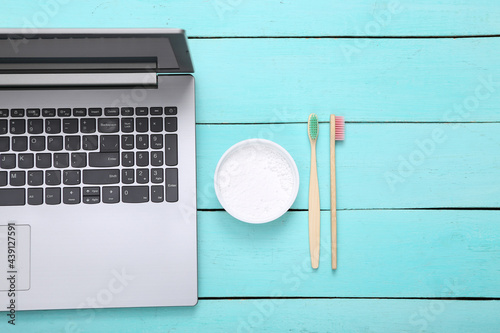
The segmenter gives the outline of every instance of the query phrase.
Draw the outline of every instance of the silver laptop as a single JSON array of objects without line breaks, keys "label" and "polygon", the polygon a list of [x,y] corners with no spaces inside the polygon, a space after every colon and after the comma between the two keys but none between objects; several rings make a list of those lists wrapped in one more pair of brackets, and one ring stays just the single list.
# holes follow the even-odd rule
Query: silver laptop
[{"label": "silver laptop", "polygon": [[197,304],[196,172],[195,149],[195,98],[193,68],[184,31],[171,29],[93,29],[63,30],[41,29],[36,32],[12,29],[0,29],[0,303],[3,310],[60,309],[116,307],[191,306]]}]

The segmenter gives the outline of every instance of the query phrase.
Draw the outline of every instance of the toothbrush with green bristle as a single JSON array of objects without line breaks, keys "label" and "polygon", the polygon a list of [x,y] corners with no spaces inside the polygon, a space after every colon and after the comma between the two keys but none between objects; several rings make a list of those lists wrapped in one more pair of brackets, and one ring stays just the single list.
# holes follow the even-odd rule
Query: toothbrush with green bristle
[{"label": "toothbrush with green bristle", "polygon": [[309,220],[309,239],[311,263],[313,269],[317,269],[319,264],[320,240],[320,209],[319,192],[316,157],[316,144],[318,136],[318,118],[316,114],[312,113],[309,117],[308,122],[308,134],[311,145],[311,160],[310,173],[309,196],[309,206],[308,210]]}]

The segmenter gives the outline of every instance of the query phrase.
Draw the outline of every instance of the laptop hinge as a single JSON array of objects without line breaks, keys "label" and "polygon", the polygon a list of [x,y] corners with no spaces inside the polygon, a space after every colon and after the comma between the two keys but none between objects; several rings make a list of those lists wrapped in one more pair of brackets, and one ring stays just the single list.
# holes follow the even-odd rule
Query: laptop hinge
[{"label": "laptop hinge", "polygon": [[157,86],[157,74],[154,72],[140,73],[59,73],[49,74],[45,73],[7,74],[0,74],[0,87],[35,87],[58,86]]}]

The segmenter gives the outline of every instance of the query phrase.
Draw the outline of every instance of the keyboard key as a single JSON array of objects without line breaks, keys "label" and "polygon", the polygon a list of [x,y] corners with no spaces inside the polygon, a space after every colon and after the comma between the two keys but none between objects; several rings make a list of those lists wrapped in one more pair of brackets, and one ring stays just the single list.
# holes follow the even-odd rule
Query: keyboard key
[{"label": "keyboard key", "polygon": [[43,171],[29,171],[28,174],[28,185],[34,186],[38,186],[43,185]]},{"label": "keyboard key", "polygon": [[165,107],[165,115],[176,115],[177,113],[177,107]]},{"label": "keyboard key", "polygon": [[102,189],[102,202],[105,203],[118,203],[120,200],[120,188],[117,186],[104,186]]},{"label": "keyboard key", "polygon": [[148,118],[136,118],[136,131],[140,133],[143,133],[148,131]]},{"label": "keyboard key", "polygon": [[24,188],[19,188],[15,189],[0,189],[0,206],[10,206],[25,205],[25,197],[26,193]]},{"label": "keyboard key", "polygon": [[87,204],[95,204],[100,202],[100,188],[98,187],[84,187],[83,190],[83,202]]},{"label": "keyboard key", "polygon": [[43,204],[43,198],[44,200],[43,193],[43,189],[41,188],[29,188],[28,191],[28,204],[31,205],[39,205]]},{"label": "keyboard key", "polygon": [[150,114],[153,115],[162,115],[163,113],[163,108],[161,107],[151,107],[150,110]]},{"label": "keyboard key", "polygon": [[123,186],[122,189],[122,201],[125,203],[137,203],[148,202],[149,200],[149,187],[147,186]]},{"label": "keyboard key", "polygon": [[140,184],[144,184],[149,183],[149,170],[144,168],[140,169],[137,169],[136,172],[136,182]]},{"label": "keyboard key", "polygon": [[8,132],[8,121],[5,119],[0,119],[0,134],[7,134]]},{"label": "keyboard key", "polygon": [[48,185],[60,185],[61,183],[61,171],[59,170],[46,170],[45,173],[45,184]]},{"label": "keyboard key", "polygon": [[10,138],[8,137],[0,137],[0,152],[6,152],[10,150]]},{"label": "keyboard key", "polygon": [[150,128],[151,132],[156,132],[156,133],[164,131],[163,130],[163,118],[159,117],[154,117],[150,118]]},{"label": "keyboard key", "polygon": [[85,153],[71,153],[71,166],[74,168],[82,168],[87,166],[87,154]]},{"label": "keyboard key", "polygon": [[0,158],[0,165],[1,169],[14,169],[16,166],[16,155],[14,154],[2,154]]},{"label": "keyboard key", "polygon": [[121,115],[124,116],[133,116],[134,114],[134,108],[132,107],[122,107],[121,110]]},{"label": "keyboard key", "polygon": [[89,166],[94,167],[108,167],[119,166],[119,153],[103,153],[91,152],[93,153],[89,153]]},{"label": "keyboard key", "polygon": [[63,190],[63,200],[64,204],[76,204],[80,203],[81,198],[80,197],[80,188],[76,187],[65,187]]},{"label": "keyboard key", "polygon": [[122,125],[121,130],[125,133],[129,133],[134,131],[134,119],[132,118],[122,118],[122,122],[121,120]]},{"label": "keyboard key", "polygon": [[42,116],[45,117],[55,117],[56,114],[56,110],[53,108],[46,108],[42,109]]},{"label": "keyboard key", "polygon": [[65,149],[71,151],[81,150],[80,149],[80,136],[66,136],[65,139]]},{"label": "keyboard key", "polygon": [[98,148],[98,136],[96,135],[84,135],[83,138],[83,149],[86,150],[97,150]]},{"label": "keyboard key", "polygon": [[19,152],[26,151],[28,146],[28,138],[24,136],[20,137],[13,137],[12,140],[12,150],[15,151]]},{"label": "keyboard key", "polygon": [[175,134],[166,134],[165,137],[165,162],[167,166],[173,166],[177,165],[178,161],[177,150],[177,135]]},{"label": "keyboard key", "polygon": [[134,166],[134,153],[132,152],[122,152],[122,166],[126,167],[130,167]]},{"label": "keyboard key", "polygon": [[120,138],[119,135],[102,135],[100,138],[100,151],[103,152],[119,152],[120,148],[119,147]]},{"label": "keyboard key", "polygon": [[135,149],[134,148],[134,136],[132,135],[122,135],[122,149],[127,150]]},{"label": "keyboard key", "polygon": [[63,184],[68,185],[79,185],[81,182],[81,171],[79,170],[64,170],[63,173]]},{"label": "keyboard key", "polygon": [[85,117],[87,114],[87,109],[85,108],[74,108],[73,111],[73,116],[76,117]]},{"label": "keyboard key", "polygon": [[6,186],[8,183],[8,175],[7,171],[0,171],[0,186]]},{"label": "keyboard key", "polygon": [[137,116],[141,116],[148,115],[148,108],[146,107],[137,107],[135,108],[136,114]]},{"label": "keyboard key", "polygon": [[61,192],[60,188],[46,188],[45,191],[45,203],[49,205],[53,205],[60,204],[61,202]]},{"label": "keyboard key", "polygon": [[3,118],[9,117],[9,109],[0,109],[0,117]]},{"label": "keyboard key", "polygon": [[61,136],[48,136],[47,140],[48,144],[48,150],[51,151],[61,151],[63,148],[63,137]]},{"label": "keyboard key", "polygon": [[50,168],[52,163],[52,158],[50,153],[37,153],[36,156],[36,167],[39,168]]},{"label": "keyboard key", "polygon": [[83,198],[83,202],[86,204],[95,204],[100,203],[100,197],[96,196],[84,196]]},{"label": "keyboard key", "polygon": [[26,130],[26,123],[24,119],[11,119],[10,122],[10,133],[13,134],[24,134]]},{"label": "keyboard key", "polygon": [[36,108],[29,108],[31,109],[27,109],[26,112],[28,117],[39,117],[40,115],[40,109]]},{"label": "keyboard key", "polygon": [[163,169],[161,168],[154,168],[152,169],[151,170],[151,182],[154,183],[158,184],[159,183],[163,183]]},{"label": "keyboard key", "polygon": [[80,131],[83,133],[92,133],[96,132],[96,119],[94,118],[85,118],[80,120]]},{"label": "keyboard key", "polygon": [[19,154],[18,157],[18,167],[22,169],[29,169],[34,167],[34,154],[30,153],[26,153],[28,154]]},{"label": "keyboard key", "polygon": [[166,117],[165,120],[165,131],[169,132],[173,132],[177,131],[177,118],[175,117]]},{"label": "keyboard key", "polygon": [[64,118],[62,124],[63,122],[63,132],[67,134],[74,134],[78,132],[78,119],[70,118]]},{"label": "keyboard key", "polygon": [[71,109],[69,108],[61,108],[57,109],[58,116],[61,117],[70,117],[71,115]]},{"label": "keyboard key", "polygon": [[115,107],[109,107],[104,109],[105,116],[118,116],[119,114],[119,108]]},{"label": "keyboard key", "polygon": [[91,185],[110,184],[116,184],[120,182],[120,169],[92,169],[90,170],[83,170],[83,183]]},{"label": "keyboard key", "polygon": [[144,167],[149,165],[149,153],[147,152],[137,152],[136,155],[136,165],[139,166]]},{"label": "keyboard key", "polygon": [[44,151],[45,149],[45,137],[43,136],[34,136],[30,137],[30,150],[33,151]]},{"label": "keyboard key", "polygon": [[26,175],[25,171],[11,171],[10,174],[10,185],[13,186],[24,186],[26,183]]},{"label": "keyboard key", "polygon": [[89,108],[88,110],[89,116],[93,117],[97,117],[102,116],[102,108]]},{"label": "keyboard key", "polygon": [[149,147],[149,138],[147,134],[145,135],[136,135],[136,148],[141,150],[148,149]]},{"label": "keyboard key", "polygon": [[164,200],[164,186],[162,185],[153,185],[155,186],[151,186],[151,201],[154,202],[163,202]]},{"label": "keyboard key", "polygon": [[53,166],[57,168],[65,168],[69,167],[69,154],[67,153],[55,153],[54,156]]},{"label": "keyboard key", "polygon": [[177,202],[178,200],[178,169],[176,168],[167,168],[166,171],[166,201],[169,202]]},{"label": "keyboard key", "polygon": [[47,134],[59,134],[61,131],[61,119],[46,119],[45,122],[45,130]]},{"label": "keyboard key", "polygon": [[134,183],[135,177],[135,173],[134,169],[123,169],[122,172],[122,183],[126,184],[130,184]]},{"label": "keyboard key", "polygon": [[119,119],[117,118],[100,118],[102,119],[98,119],[98,131],[101,133],[115,133],[119,131]]},{"label": "keyboard key", "polygon": [[28,122],[28,133],[33,134],[39,134],[43,133],[43,119],[29,119]]},{"label": "keyboard key", "polygon": [[24,109],[11,109],[11,117],[24,117],[25,111]]},{"label": "keyboard key", "polygon": [[83,196],[100,196],[100,187],[84,187],[83,190]]},{"label": "keyboard key", "polygon": [[150,137],[151,144],[150,144],[152,149],[162,149],[163,147],[163,136],[160,134],[152,134]]},{"label": "keyboard key", "polygon": [[154,166],[162,166],[163,164],[163,152],[161,151],[155,151],[151,152],[151,165]]}]

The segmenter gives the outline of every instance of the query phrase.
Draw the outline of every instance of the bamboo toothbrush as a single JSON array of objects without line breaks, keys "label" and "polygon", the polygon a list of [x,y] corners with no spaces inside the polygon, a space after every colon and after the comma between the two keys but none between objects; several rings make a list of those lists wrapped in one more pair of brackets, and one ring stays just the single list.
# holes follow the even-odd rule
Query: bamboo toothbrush
[{"label": "bamboo toothbrush", "polygon": [[311,145],[311,160],[310,173],[309,196],[309,207],[308,211],[309,219],[309,239],[311,263],[313,269],[317,269],[319,264],[320,238],[320,209],[319,192],[316,157],[316,144],[318,136],[318,117],[315,113],[309,115],[308,124],[308,134]]},{"label": "bamboo toothbrush", "polygon": [[336,202],[336,183],[335,150],[335,146],[336,140],[344,140],[345,136],[345,126],[344,117],[336,116],[332,114],[330,118],[330,157],[331,199],[331,231],[332,261],[332,269],[337,269],[337,233]]}]

